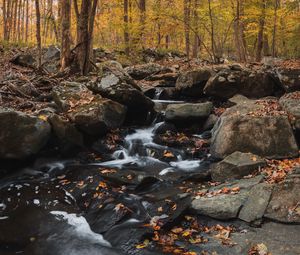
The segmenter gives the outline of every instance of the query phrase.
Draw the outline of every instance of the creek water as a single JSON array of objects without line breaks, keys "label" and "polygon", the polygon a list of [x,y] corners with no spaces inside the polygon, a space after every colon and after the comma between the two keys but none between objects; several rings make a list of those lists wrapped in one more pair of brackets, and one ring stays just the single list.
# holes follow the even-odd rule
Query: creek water
[{"label": "creek water", "polygon": [[[172,224],[184,211],[188,210],[190,197],[178,188],[182,182],[191,176],[207,171],[209,163],[209,154],[202,157],[192,158],[185,148],[172,147],[160,144],[155,141],[157,130],[165,123],[159,122],[148,127],[135,129],[124,137],[124,143],[115,150],[108,161],[82,162],[76,159],[70,159],[62,161],[48,160],[20,170],[12,175],[0,180],[0,255],[8,254],[79,255],[87,254],[91,255],[138,254],[163,254],[157,250],[139,250],[134,247],[145,235],[151,235],[152,230],[141,226],[154,220],[160,220],[162,226]],[[158,213],[156,208],[164,206],[164,212]],[[171,153],[172,157],[164,158],[166,152]]]}]

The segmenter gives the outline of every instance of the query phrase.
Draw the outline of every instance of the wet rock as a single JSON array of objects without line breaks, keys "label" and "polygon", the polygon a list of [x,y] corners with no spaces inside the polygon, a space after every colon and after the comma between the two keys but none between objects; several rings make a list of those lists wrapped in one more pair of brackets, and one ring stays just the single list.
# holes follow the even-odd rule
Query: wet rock
[{"label": "wet rock", "polygon": [[240,94],[252,98],[260,98],[265,96],[269,96],[274,94],[276,87],[276,83],[273,76],[269,73],[262,70],[258,71],[253,71],[244,69],[240,71],[230,70],[224,70],[211,77],[205,86],[204,91],[205,95],[213,96],[226,99],[230,98],[236,94]]},{"label": "wet rock", "polygon": [[277,73],[282,85],[284,88],[286,92],[291,92],[296,91],[300,89],[300,69],[290,69],[280,68]]},{"label": "wet rock", "polygon": [[84,140],[83,136],[77,129],[74,124],[70,123],[69,121],[64,119],[58,115],[54,114],[48,118],[51,125],[59,146],[63,152],[67,152],[74,149],[74,147],[76,147],[80,148],[84,147]]},{"label": "wet rock", "polygon": [[141,80],[146,78],[149,76],[160,73],[160,72],[164,72],[168,71],[168,69],[158,64],[153,63],[149,63],[147,64],[138,65],[134,66],[125,68],[126,72],[132,77],[137,80]]},{"label": "wet rock", "polygon": [[126,106],[127,108],[127,116],[126,118],[128,122],[134,121],[141,122],[146,122],[148,115],[153,109],[154,103],[148,98],[142,92],[137,85],[133,85],[133,83],[129,83],[128,77],[121,72],[117,72],[114,70],[106,73],[96,81],[88,83],[88,86],[92,91]]},{"label": "wet rock", "polygon": [[112,204],[107,204],[103,209],[93,210],[89,210],[89,211],[86,217],[88,222],[90,225],[92,230],[96,232],[97,233],[102,233],[106,232],[113,227],[113,226],[118,224],[126,215],[130,216],[130,212],[127,210],[116,210],[116,204],[110,203]]},{"label": "wet rock", "polygon": [[300,178],[295,178],[286,180],[282,183],[278,184],[274,187],[270,202],[264,215],[264,217],[277,221],[287,223],[300,223],[300,208],[299,204],[300,198]]},{"label": "wet rock", "polygon": [[27,157],[31,156],[39,152],[46,144],[50,136],[51,128],[49,124],[45,121],[37,117],[32,116],[10,109],[6,109],[0,108],[0,145],[1,143],[0,152],[0,158],[5,159],[23,159]]},{"label": "wet rock", "polygon": [[205,68],[201,68],[201,69],[185,72],[187,73],[182,73],[178,78],[176,84],[176,89],[180,91],[180,93],[186,96],[193,97],[198,97],[203,95],[203,90],[207,81],[211,78],[214,73],[211,69]]},{"label": "wet rock", "polygon": [[254,171],[260,169],[258,168],[266,165],[265,160],[251,153],[235,152],[228,156],[222,161],[213,165],[211,169],[211,173],[213,181],[225,181],[231,179],[237,179],[241,178],[250,174]]},{"label": "wet rock", "polygon": [[189,103],[179,104],[169,104],[166,109],[166,120],[170,122],[195,120],[204,119],[208,117],[212,111],[214,105],[210,102],[205,102],[207,103],[201,103],[193,104]]},{"label": "wet rock", "polygon": [[239,214],[239,218],[244,221],[251,223],[251,222],[255,222],[261,220],[269,203],[272,192],[273,186],[269,184],[265,183],[261,183],[259,184],[254,186],[250,191],[247,200],[243,206]]},{"label": "wet rock", "polygon": [[88,135],[97,136],[105,134],[109,129],[118,128],[123,124],[126,114],[126,108],[122,105],[118,103],[111,100],[102,98],[95,96],[92,102],[86,105],[79,105],[74,108],[68,115],[69,118],[77,127]]},{"label": "wet rock", "polygon": [[159,134],[163,134],[169,131],[174,132],[178,131],[177,130],[176,126],[174,124],[166,122],[164,122],[162,123],[153,130],[154,134],[159,135]]},{"label": "wet rock", "polygon": [[210,114],[208,118],[204,124],[203,129],[204,131],[211,130],[214,126],[218,120],[218,116],[217,116],[214,114]]},{"label": "wet rock", "polygon": [[22,53],[14,57],[11,61],[14,64],[19,65],[25,67],[31,67],[31,68],[35,66],[36,62],[35,58],[30,54]]},{"label": "wet rock", "polygon": [[296,157],[298,154],[298,147],[290,124],[287,116],[283,115],[276,115],[274,116],[266,114],[259,115],[254,113],[262,107],[254,101],[247,101],[226,110],[215,125],[212,132],[213,136],[212,135],[211,153],[213,157],[219,158],[223,158],[236,151],[245,152],[250,152],[256,155],[269,158],[283,158]]}]

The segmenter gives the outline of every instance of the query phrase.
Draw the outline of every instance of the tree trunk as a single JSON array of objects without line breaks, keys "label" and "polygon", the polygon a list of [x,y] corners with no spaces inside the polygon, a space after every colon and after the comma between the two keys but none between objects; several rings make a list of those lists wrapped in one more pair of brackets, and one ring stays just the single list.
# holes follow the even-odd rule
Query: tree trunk
[{"label": "tree trunk", "polygon": [[70,38],[70,34],[71,14],[71,0],[61,0],[61,51],[61,69],[62,71],[70,65],[71,55],[70,44],[71,46]]},{"label": "tree trunk", "polygon": [[193,54],[193,58],[197,58],[201,42],[200,43],[199,28],[199,17],[198,12],[199,4],[199,0],[195,0],[194,3],[194,9],[193,13],[194,21],[194,25],[195,29],[194,34]]},{"label": "tree trunk", "polygon": [[42,57],[41,40],[41,26],[40,22],[41,18],[40,15],[40,11],[39,0],[35,0],[36,14],[36,36],[38,51],[38,67],[41,67],[42,61]]},{"label": "tree trunk", "polygon": [[262,1],[261,6],[262,11],[261,15],[259,19],[259,28],[257,40],[257,44],[256,59],[257,62],[260,62],[262,58],[262,54],[264,38],[264,28],[265,24],[266,8],[266,0],[260,0]]},{"label": "tree trunk", "polygon": [[191,0],[184,0],[184,21],[185,39],[185,45],[187,58],[190,59],[190,20],[191,4]]},{"label": "tree trunk", "polygon": [[140,38],[139,40],[142,44],[143,45],[144,40],[144,36],[146,20],[146,0],[140,0],[139,4],[140,14]]},{"label": "tree trunk", "polygon": [[91,54],[92,40],[94,24],[95,15],[97,7],[98,0],[92,0],[94,1],[87,0],[83,0],[81,4],[81,9],[80,13],[79,13],[77,0],[74,0],[76,10],[75,10],[77,18],[77,59],[82,75],[87,75],[90,69],[90,60]]},{"label": "tree trunk", "polygon": [[126,55],[129,55],[130,51],[129,44],[129,4],[128,0],[124,0],[124,18],[123,16],[124,22],[124,35],[125,51]]},{"label": "tree trunk", "polygon": [[273,58],[276,57],[276,40],[277,26],[278,12],[279,4],[280,6],[279,0],[273,0],[275,1],[274,8],[274,20],[272,36],[272,56]]},{"label": "tree trunk", "polygon": [[210,22],[211,28],[211,32],[210,30],[211,34],[211,48],[213,57],[213,61],[215,61],[216,63],[217,60],[215,47],[214,30],[214,24],[212,11],[211,4],[211,0],[208,0],[208,6]]}]

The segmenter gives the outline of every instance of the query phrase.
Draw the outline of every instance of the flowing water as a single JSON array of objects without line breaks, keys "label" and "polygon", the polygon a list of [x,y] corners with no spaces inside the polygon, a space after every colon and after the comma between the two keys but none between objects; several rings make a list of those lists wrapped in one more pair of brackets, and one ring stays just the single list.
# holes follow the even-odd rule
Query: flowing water
[{"label": "flowing water", "polygon": [[[112,153],[111,160],[104,162],[83,163],[76,159],[38,163],[33,166],[22,169],[13,175],[0,180],[0,255],[10,254],[77,255],[87,254],[91,255],[138,254],[162,254],[158,252],[149,252],[136,250],[135,246],[144,235],[151,234],[147,228],[140,228],[144,224],[158,219],[164,224],[168,224],[173,221],[188,207],[189,197],[177,188],[188,175],[196,174],[207,169],[207,158],[191,158],[184,148],[168,147],[155,142],[156,131],[164,123],[158,122],[149,127],[138,129],[124,137],[124,144]],[[156,208],[162,205],[167,208],[164,213],[158,214]],[[172,157],[166,161],[164,157],[165,152],[172,152]],[[172,202],[180,205],[174,210]],[[172,201],[169,206],[165,199]]]}]

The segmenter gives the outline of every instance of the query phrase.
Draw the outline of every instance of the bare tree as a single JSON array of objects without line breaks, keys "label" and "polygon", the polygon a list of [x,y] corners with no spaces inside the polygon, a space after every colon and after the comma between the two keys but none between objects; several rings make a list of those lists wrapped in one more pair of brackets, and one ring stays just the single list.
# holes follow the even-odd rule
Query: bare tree
[{"label": "bare tree", "polygon": [[79,8],[77,0],[74,0],[74,4],[77,21],[77,47],[76,45],[77,60],[79,64],[82,75],[86,75],[90,69],[90,59],[92,52],[92,45],[95,15],[97,10],[98,0],[82,0],[81,4],[80,13]]},{"label": "bare tree", "polygon": [[71,0],[61,0],[61,70],[63,70],[70,65],[71,52],[70,48],[71,44],[70,36],[71,16]]},{"label": "bare tree", "polygon": [[35,0],[36,14],[36,36],[38,51],[38,67],[41,67],[42,61],[42,56],[41,39],[41,27],[40,20],[41,22],[40,7],[39,0]]},{"label": "bare tree", "polygon": [[262,53],[264,42],[264,29],[265,25],[266,9],[266,0],[261,0],[261,12],[262,10],[259,20],[259,28],[257,40],[256,60],[257,62],[261,61],[262,57]]}]

